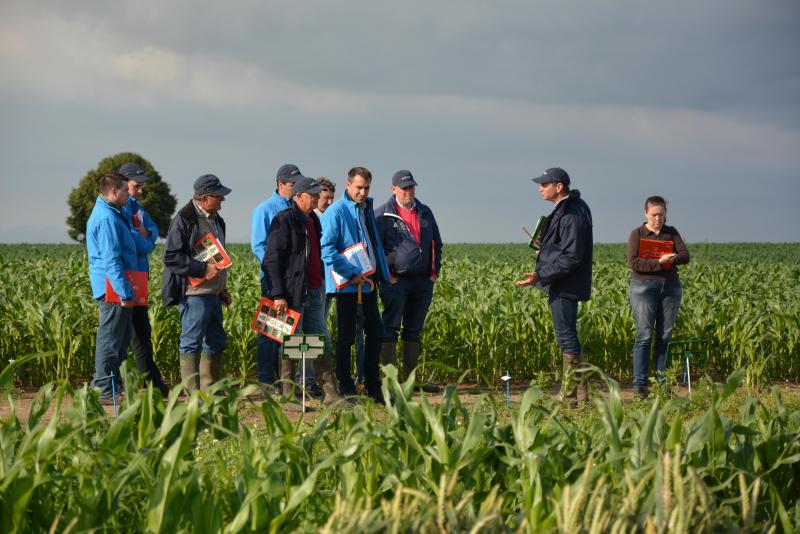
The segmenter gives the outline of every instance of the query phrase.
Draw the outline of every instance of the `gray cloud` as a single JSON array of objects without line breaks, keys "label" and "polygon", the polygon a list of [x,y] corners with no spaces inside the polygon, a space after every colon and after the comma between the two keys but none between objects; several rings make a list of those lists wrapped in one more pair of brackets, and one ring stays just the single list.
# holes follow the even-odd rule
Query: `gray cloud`
[{"label": "gray cloud", "polygon": [[[440,211],[446,239],[457,241],[517,240],[520,225],[550,207],[538,200],[528,176],[556,163],[568,168],[594,206],[599,240],[620,242],[637,219],[642,196],[660,191],[672,199],[671,216],[684,221],[697,240],[793,239],[799,218],[787,199],[800,192],[800,67],[791,52],[797,48],[799,10],[795,2],[770,2],[769,7],[742,2],[661,3],[616,2],[471,2],[380,4],[372,2],[237,2],[137,2],[5,3],[0,7],[0,121],[0,193],[15,200],[10,219],[0,222],[5,241],[13,241],[29,227],[38,240],[66,217],[65,197],[72,185],[105,155],[135,149],[153,162],[183,200],[193,177],[211,170],[235,188],[225,208],[235,240],[247,240],[250,208],[271,189],[271,176],[281,163],[294,160],[305,172],[340,177],[357,161],[376,172],[376,198],[387,196],[389,175],[398,168],[409,167],[425,178],[419,194]],[[723,207],[752,219],[768,204],[779,228],[714,214]],[[32,214],[41,191],[48,191],[45,214]],[[788,194],[749,188],[754,178]],[[620,218],[621,204],[631,216]]]}]

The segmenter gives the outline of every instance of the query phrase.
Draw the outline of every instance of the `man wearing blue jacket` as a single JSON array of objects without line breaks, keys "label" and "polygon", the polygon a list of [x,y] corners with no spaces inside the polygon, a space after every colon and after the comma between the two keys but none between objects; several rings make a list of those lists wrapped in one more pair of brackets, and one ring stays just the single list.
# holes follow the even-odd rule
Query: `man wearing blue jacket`
[{"label": "man wearing blue jacket", "polygon": [[[98,303],[99,324],[96,337],[95,362],[96,367],[92,385],[100,390],[100,401],[105,404],[113,402],[112,379],[118,392],[122,389],[119,370],[121,362],[125,360],[132,333],[131,313],[134,306],[134,292],[125,274],[125,270],[137,270],[138,266],[135,243],[131,227],[122,210],[128,199],[127,179],[117,173],[110,173],[103,176],[99,182],[100,192],[88,221],[85,234],[89,264],[89,275],[93,297]],[[120,303],[113,303],[106,300],[106,280],[119,297]]]},{"label": "man wearing blue jacket", "polygon": [[[119,169],[119,173],[126,178],[129,195],[127,202],[122,211],[135,230],[132,234],[136,245],[137,255],[137,270],[148,273],[149,279],[149,254],[154,250],[156,241],[158,237],[158,227],[145,210],[138,200],[142,195],[144,185],[149,179],[142,168],[134,162],[129,162],[122,165]],[[133,333],[133,348],[137,367],[146,379],[152,382],[155,388],[159,389],[164,397],[168,396],[169,388],[164,382],[157,366],[154,361],[151,337],[152,330],[150,324],[147,306],[135,306],[132,311]]]},{"label": "man wearing blue jacket", "polygon": [[[372,179],[370,171],[363,167],[354,167],[349,171],[344,196],[329,207],[322,220],[321,256],[325,266],[326,293],[336,293],[337,326],[336,355],[336,375],[343,395],[356,395],[356,389],[351,373],[351,348],[355,338],[358,297],[360,287],[364,315],[365,345],[365,383],[367,395],[380,404],[384,402],[380,389],[379,368],[379,356],[383,331],[376,291],[378,284],[389,281],[389,273],[373,210],[373,201],[368,195]],[[363,243],[371,263],[376,269],[372,275],[364,276],[360,269],[349,262],[342,251],[359,243]],[[331,271],[341,276],[347,283],[337,288]]]},{"label": "man wearing blue jacket", "polygon": [[[292,206],[292,194],[295,182],[303,177],[298,167],[292,164],[284,164],[279,168],[276,176],[277,188],[269,198],[260,204],[253,210],[251,220],[251,249],[262,266],[268,243],[269,231],[273,218],[280,212]],[[277,381],[280,343],[260,334],[257,337],[257,349],[256,358],[258,373],[258,378],[263,393],[267,393],[269,388]],[[269,296],[270,289],[262,271],[261,276],[261,292],[263,296]]]},{"label": "man wearing blue jacket", "polygon": [[[533,179],[539,186],[539,192],[542,198],[555,204],[553,211],[547,218],[542,236],[535,271],[526,273],[526,279],[515,282],[518,287],[534,285],[548,292],[548,297],[556,340],[563,352],[562,365],[563,370],[562,391],[562,400],[572,403],[588,400],[588,391],[583,371],[584,358],[577,331],[578,302],[590,300],[592,269],[593,237],[591,211],[578,190],[570,190],[570,176],[562,168],[549,168],[542,175]],[[580,377],[579,384],[575,384],[575,377]]]},{"label": "man wearing blue jacket", "polygon": [[[434,215],[428,207],[417,199],[415,194],[417,183],[409,170],[399,170],[392,178],[392,197],[375,211],[381,241],[386,255],[391,278],[389,284],[382,284],[380,289],[383,306],[382,320],[384,328],[381,355],[383,364],[397,365],[396,344],[402,321],[403,365],[400,376],[404,380],[418,366],[421,335],[428,310],[432,300],[434,284],[437,279],[441,264],[442,241]],[[441,390],[438,386],[431,384],[420,384],[419,388],[427,392],[434,393]]]}]

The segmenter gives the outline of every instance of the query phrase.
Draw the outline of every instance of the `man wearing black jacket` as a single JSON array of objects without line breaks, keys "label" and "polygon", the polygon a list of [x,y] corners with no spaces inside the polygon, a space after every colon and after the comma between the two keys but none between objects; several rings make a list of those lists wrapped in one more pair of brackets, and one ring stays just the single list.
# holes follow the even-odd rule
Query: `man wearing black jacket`
[{"label": "man wearing black jacket", "polygon": [[[312,178],[298,177],[294,187],[291,207],[275,215],[270,224],[268,242],[262,265],[262,269],[269,292],[278,312],[283,314],[288,307],[301,313],[298,331],[307,334],[327,335],[326,319],[324,314],[325,306],[325,293],[323,267],[320,250],[321,226],[314,212],[321,188]],[[314,360],[316,377],[321,381],[324,394],[323,403],[328,404],[341,400],[330,365],[330,354],[325,354],[323,358]],[[293,364],[292,360],[284,359],[281,364],[282,396],[288,400],[292,394],[291,380]]]},{"label": "man wearing black jacket", "polygon": [[[389,283],[381,284],[380,293],[384,309],[382,316],[384,328],[381,355],[383,364],[397,365],[396,344],[402,321],[403,365],[400,376],[404,381],[418,364],[422,331],[440,269],[442,244],[438,226],[431,210],[416,198],[415,192],[418,184],[409,170],[402,170],[395,173],[392,180],[392,197],[375,211],[379,234],[387,259],[390,275]],[[440,388],[432,383],[418,386],[424,391],[431,393],[439,392]]]},{"label": "man wearing black jacket", "polygon": [[[579,191],[570,189],[570,177],[562,168],[550,168],[542,175],[532,180],[539,184],[539,193],[543,199],[555,203],[555,207],[547,219],[545,229],[540,240],[540,246],[535,271],[526,273],[526,279],[515,282],[517,286],[535,285],[548,292],[553,325],[556,339],[563,353],[562,365],[563,369],[562,399],[571,401],[588,401],[588,391],[582,370],[584,359],[577,333],[578,302],[589,300],[591,291],[593,238],[591,210],[580,197]],[[576,375],[580,376],[579,385],[575,384]]]},{"label": "man wearing black jacket", "polygon": [[[178,305],[181,323],[180,348],[180,365],[181,377],[188,390],[206,389],[220,378],[223,354],[227,339],[223,326],[222,305],[230,305],[232,299],[226,288],[226,271],[218,269],[213,262],[205,262],[195,259],[194,245],[201,237],[210,233],[225,247],[225,222],[219,214],[224,198],[232,190],[222,185],[216,176],[208,174],[200,177],[194,182],[194,197],[174,217],[169,228],[164,248],[164,266],[162,286],[162,301],[165,306]],[[189,277],[203,280],[197,285],[189,284]]]}]

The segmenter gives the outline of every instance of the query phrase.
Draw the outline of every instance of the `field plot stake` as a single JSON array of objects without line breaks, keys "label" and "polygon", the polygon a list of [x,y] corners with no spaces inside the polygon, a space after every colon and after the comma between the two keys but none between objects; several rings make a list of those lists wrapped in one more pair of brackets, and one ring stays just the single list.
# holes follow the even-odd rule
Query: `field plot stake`
[{"label": "field plot stake", "polygon": [[504,381],[505,381],[506,385],[506,405],[508,409],[510,406],[510,378],[511,378],[509,370],[506,370],[505,375],[500,378]]},{"label": "field plot stake", "polygon": [[301,372],[302,410],[301,414],[305,414],[306,405],[305,364],[307,358],[316,359],[324,354],[325,344],[325,336],[316,334],[299,334],[297,335],[285,335],[283,343],[281,347],[281,354],[283,359],[296,359],[300,360],[302,368]]},{"label": "field plot stake", "polygon": [[683,376],[683,383],[688,385],[690,395],[692,390],[691,381],[691,359],[694,358],[696,366],[707,362],[708,346],[707,340],[698,338],[694,339],[679,339],[670,341],[667,346],[667,353],[666,357],[671,367],[672,363],[672,357],[675,352],[681,351],[684,365]]}]

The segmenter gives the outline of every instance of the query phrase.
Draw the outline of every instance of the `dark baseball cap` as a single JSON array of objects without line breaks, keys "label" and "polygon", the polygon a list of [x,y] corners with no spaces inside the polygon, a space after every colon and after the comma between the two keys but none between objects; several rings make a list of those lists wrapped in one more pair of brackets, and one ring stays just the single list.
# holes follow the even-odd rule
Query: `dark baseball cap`
[{"label": "dark baseball cap", "polygon": [[150,177],[146,175],[143,169],[139,165],[134,162],[129,162],[124,164],[120,167],[118,172],[124,177],[129,180],[134,180],[140,183],[150,180]]},{"label": "dark baseball cap", "polygon": [[392,178],[392,186],[395,186],[404,189],[408,187],[418,185],[414,178],[412,174],[409,170],[400,170],[395,173]]},{"label": "dark baseball cap", "polygon": [[276,177],[276,181],[283,182],[291,182],[293,183],[304,176],[296,165],[290,164],[283,164],[278,170]]},{"label": "dark baseball cap", "polygon": [[293,196],[302,193],[307,193],[313,195],[318,194],[322,191],[322,187],[314,179],[307,177],[302,177],[296,181],[293,190]]},{"label": "dark baseball cap", "polygon": [[570,178],[567,172],[560,168],[555,167],[547,169],[541,176],[531,179],[535,182],[539,184],[554,183],[552,182],[561,183],[566,185],[570,185]]},{"label": "dark baseball cap", "polygon": [[199,177],[194,184],[194,191],[196,195],[208,195],[225,196],[231,192],[230,188],[223,186],[218,177],[212,174],[207,174]]}]

